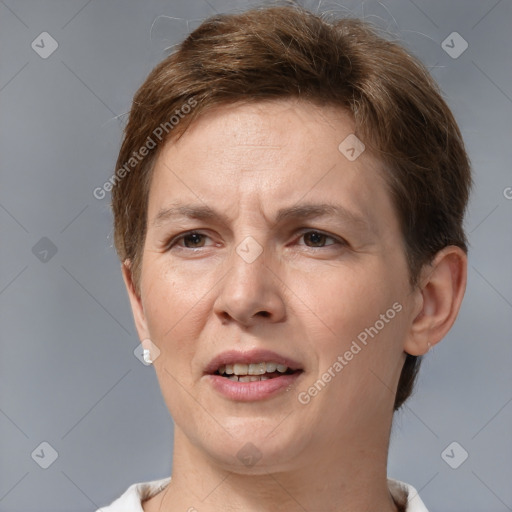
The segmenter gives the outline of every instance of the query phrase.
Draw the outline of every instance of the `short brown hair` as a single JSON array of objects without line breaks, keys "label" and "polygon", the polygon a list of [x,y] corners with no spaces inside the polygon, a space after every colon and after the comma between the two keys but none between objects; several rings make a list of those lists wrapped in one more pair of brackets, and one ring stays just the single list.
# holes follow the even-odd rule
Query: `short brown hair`
[{"label": "short brown hair", "polygon": [[[432,260],[436,252],[449,245],[456,245],[467,251],[463,220],[471,183],[469,161],[459,129],[436,84],[424,66],[400,45],[383,37],[369,24],[357,19],[328,19],[296,6],[280,6],[254,9],[240,14],[218,15],[206,20],[177,47],[176,51],[155,67],[135,95],[116,166],[116,182],[112,191],[115,245],[121,261],[130,260],[134,283],[138,291],[146,230],[148,195],[152,171],[160,147],[171,138],[179,137],[196,118],[210,109],[228,103],[297,98],[320,105],[339,106],[353,118],[356,134],[386,168],[386,179],[401,226],[412,286],[416,285],[421,268]],[[407,354],[396,393],[394,409],[398,409],[411,393],[422,358]]]}]

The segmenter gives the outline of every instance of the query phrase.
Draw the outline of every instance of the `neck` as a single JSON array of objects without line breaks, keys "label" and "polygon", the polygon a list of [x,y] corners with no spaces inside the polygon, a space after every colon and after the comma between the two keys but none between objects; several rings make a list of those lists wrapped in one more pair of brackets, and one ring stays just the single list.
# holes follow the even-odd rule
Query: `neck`
[{"label": "neck", "polygon": [[208,457],[198,448],[190,444],[177,426],[175,436],[174,468],[171,482],[167,488],[154,498],[154,503],[144,511],[158,510],[162,512],[187,511],[215,512],[219,510],[256,512],[302,512],[306,510],[324,510],[328,512],[336,512],[342,510],[377,510],[381,512],[396,512],[405,509],[395,503],[388,489],[386,472],[389,435],[376,441],[374,432],[366,439],[359,434],[357,444],[346,443],[337,449],[331,444],[327,453],[319,451],[289,465],[278,463],[264,467],[256,465],[242,474],[239,469],[224,467]]}]

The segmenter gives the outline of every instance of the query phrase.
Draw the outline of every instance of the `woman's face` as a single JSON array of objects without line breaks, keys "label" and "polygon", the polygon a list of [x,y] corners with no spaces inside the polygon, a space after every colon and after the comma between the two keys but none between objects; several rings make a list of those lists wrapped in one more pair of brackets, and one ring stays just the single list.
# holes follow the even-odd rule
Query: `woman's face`
[{"label": "woman's face", "polygon": [[404,349],[417,308],[411,290],[399,224],[378,163],[349,137],[354,132],[351,120],[342,110],[289,100],[220,107],[197,120],[179,141],[168,144],[159,155],[150,187],[147,224],[140,285],[140,300],[130,292],[140,339],[149,338],[160,352],[153,365],[181,442],[229,470],[257,471],[261,468],[288,468],[347,452],[387,443],[396,387],[404,359]]}]

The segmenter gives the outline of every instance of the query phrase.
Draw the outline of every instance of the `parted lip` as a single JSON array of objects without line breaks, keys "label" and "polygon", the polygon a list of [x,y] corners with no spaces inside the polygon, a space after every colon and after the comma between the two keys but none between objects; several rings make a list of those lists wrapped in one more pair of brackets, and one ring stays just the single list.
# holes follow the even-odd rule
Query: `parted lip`
[{"label": "parted lip", "polygon": [[287,366],[290,369],[294,371],[303,369],[300,363],[290,358],[269,350],[256,349],[247,351],[232,350],[223,352],[213,358],[205,369],[205,374],[215,374],[220,366],[225,365],[238,363],[245,364],[256,364],[262,362],[273,362]]}]

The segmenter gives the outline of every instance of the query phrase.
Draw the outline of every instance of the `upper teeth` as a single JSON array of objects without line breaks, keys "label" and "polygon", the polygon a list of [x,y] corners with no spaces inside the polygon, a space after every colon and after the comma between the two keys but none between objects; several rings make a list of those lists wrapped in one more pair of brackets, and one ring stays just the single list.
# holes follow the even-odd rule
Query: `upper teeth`
[{"label": "upper teeth", "polygon": [[262,362],[260,363],[243,364],[241,363],[229,364],[220,366],[218,370],[219,374],[238,375],[262,375],[266,373],[272,373],[276,371],[283,373],[287,371],[288,367],[284,365],[273,362]]}]

